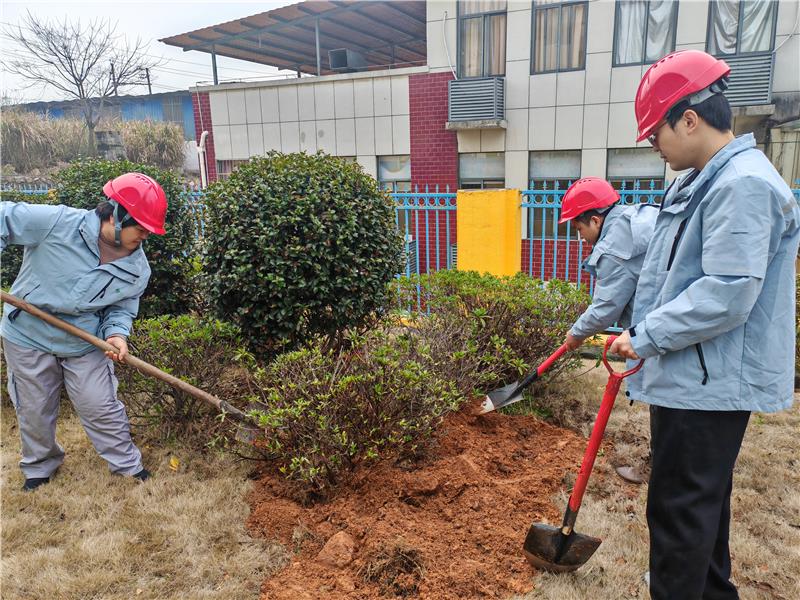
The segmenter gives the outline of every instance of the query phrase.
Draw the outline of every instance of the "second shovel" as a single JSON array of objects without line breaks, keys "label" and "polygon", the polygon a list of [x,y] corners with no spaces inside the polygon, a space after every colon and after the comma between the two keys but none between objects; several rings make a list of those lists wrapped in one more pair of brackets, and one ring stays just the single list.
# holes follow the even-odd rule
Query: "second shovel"
[{"label": "second shovel", "polygon": [[567,345],[563,344],[538,367],[521,381],[516,382],[494,390],[488,393],[481,405],[480,414],[484,414],[514,403],[522,399],[522,393],[524,389],[534,382],[552,366],[554,362],[564,354],[567,350]]}]

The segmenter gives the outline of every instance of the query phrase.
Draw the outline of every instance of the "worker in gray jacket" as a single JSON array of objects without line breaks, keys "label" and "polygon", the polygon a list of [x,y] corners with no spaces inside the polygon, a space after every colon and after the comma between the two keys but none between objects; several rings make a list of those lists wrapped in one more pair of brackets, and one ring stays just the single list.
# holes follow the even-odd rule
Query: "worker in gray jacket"
[{"label": "worker in gray jacket", "polygon": [[23,489],[29,491],[46,484],[64,460],[64,451],[55,438],[61,386],[65,388],[96,451],[107,461],[112,472],[144,480],[148,478],[139,449],[132,442],[127,414],[116,394],[117,383],[112,360],[124,360],[128,352],[127,339],[151,271],[141,245],[150,233],[163,234],[167,202],[163,189],[152,179],[140,173],[129,173],[111,180],[102,188],[108,199],[93,212],[69,207],[0,202],[0,251],[10,244],[25,246],[24,258],[11,293],[77,327],[102,338],[118,350],[105,354],[90,344],[6,303],[0,328],[7,368],[9,393],[18,417],[22,454],[20,466],[25,478]]},{"label": "worker in gray jacket", "polygon": [[800,238],[800,210],[791,190],[756,144],[752,134],[733,137],[730,105],[723,94],[730,69],[725,62],[696,49],[671,53],[650,67],[640,83],[635,104],[640,140],[647,138],[674,171],[689,171],[677,179],[665,195],[639,279],[631,327],[613,343],[609,351],[633,360],[645,359],[640,379],[629,384],[634,397],[650,404],[652,468],[647,501],[647,518],[650,534],[650,590],[653,600],[679,598],[687,600],[739,598],[731,577],[731,563],[728,542],[731,516],[730,505],[734,467],[751,411],[773,412],[789,408],[793,401],[795,341],[795,264]]},{"label": "worker in gray jacket", "polygon": [[658,211],[656,206],[647,204],[626,206],[618,204],[620,197],[617,191],[605,180],[594,177],[587,177],[572,183],[563,197],[560,223],[571,221],[581,237],[593,246],[592,252],[582,265],[596,280],[591,304],[572,326],[564,342],[570,350],[576,349],[589,337],[603,331],[618,322],[624,327],[629,326],[633,308],[633,300],[639,274]]}]

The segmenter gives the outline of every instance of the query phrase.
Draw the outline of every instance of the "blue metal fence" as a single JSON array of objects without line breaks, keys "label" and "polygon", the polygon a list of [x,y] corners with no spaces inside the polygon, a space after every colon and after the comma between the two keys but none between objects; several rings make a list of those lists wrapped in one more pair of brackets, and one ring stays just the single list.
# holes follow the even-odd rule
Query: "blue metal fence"
[{"label": "blue metal fence", "polygon": [[[523,234],[523,263],[520,268],[531,276],[544,280],[556,278],[574,282],[577,286],[587,285],[591,294],[594,286],[593,276],[581,271],[580,264],[592,249],[580,237],[569,222],[559,224],[562,197],[572,182],[554,181],[550,183],[538,181],[536,188],[522,191],[523,201],[521,205],[525,230]],[[622,203],[631,205],[640,203],[659,204],[665,191],[656,180],[634,180],[620,182],[619,191]]]},{"label": "blue metal fence", "polygon": [[[557,278],[587,286],[590,294],[594,286],[594,279],[580,269],[580,262],[590,253],[590,248],[578,235],[570,223],[559,224],[561,201],[569,183],[555,181],[551,184],[538,182],[535,189],[523,190],[522,195],[523,222],[524,226],[521,270],[542,280]],[[412,192],[396,192],[390,194],[395,201],[395,222],[405,241],[406,263],[402,275],[422,274],[455,267],[457,262],[456,217],[456,193],[427,186]],[[661,181],[652,180],[621,182],[619,191],[624,204],[648,203],[660,203],[664,193]],[[196,237],[202,238],[204,234],[205,215],[204,192],[195,186],[185,185],[184,193],[194,221]],[[11,184],[4,182],[1,190],[12,190],[27,194],[46,194],[51,187],[48,183],[28,184]],[[792,191],[800,203],[800,179]],[[423,302],[418,289],[417,302],[419,308]]]},{"label": "blue metal fence", "polygon": [[47,194],[54,186],[50,182],[36,183],[17,183],[3,182],[0,190],[5,191],[15,191],[21,193],[34,195]]},{"label": "blue metal fence", "polygon": [[[417,275],[455,267],[456,257],[455,251],[456,247],[456,193],[450,193],[448,187],[442,193],[437,186],[432,189],[427,185],[421,193],[417,187],[415,192],[396,192],[390,194],[395,202],[395,221],[398,231],[404,236],[405,270],[396,277]],[[423,301],[421,287],[416,284],[416,310],[421,310],[426,306]],[[400,300],[401,308],[411,311],[414,305],[406,305]]]}]

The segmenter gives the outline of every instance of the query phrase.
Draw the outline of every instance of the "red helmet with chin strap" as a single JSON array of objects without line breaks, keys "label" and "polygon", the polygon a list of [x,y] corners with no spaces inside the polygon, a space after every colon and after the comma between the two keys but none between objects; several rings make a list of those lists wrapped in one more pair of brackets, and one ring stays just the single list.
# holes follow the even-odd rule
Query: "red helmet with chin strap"
[{"label": "red helmet with chin strap", "polygon": [[586,177],[574,182],[565,192],[562,202],[561,216],[559,222],[561,224],[573,219],[585,212],[592,209],[598,210],[608,207],[619,201],[620,196],[610,183],[603,179],[595,177]]},{"label": "red helmet with chin strap", "polygon": [[687,99],[690,105],[696,105],[714,94],[721,93],[727,88],[727,81],[720,81],[729,75],[731,69],[725,62],[699,50],[679,50],[669,54],[654,64],[647,70],[640,83],[635,98],[635,113],[638,126],[638,136],[636,141],[640,142],[649,136],[662,121],[670,109],[683,99]]},{"label": "red helmet with chin strap", "polygon": [[[107,182],[103,188],[104,194],[111,200],[124,207],[131,218],[144,228],[152,233],[159,235],[165,234],[165,221],[167,206],[167,198],[161,186],[153,179],[141,173],[131,172],[117,177]],[[115,209],[115,228],[119,231],[121,224]]]}]

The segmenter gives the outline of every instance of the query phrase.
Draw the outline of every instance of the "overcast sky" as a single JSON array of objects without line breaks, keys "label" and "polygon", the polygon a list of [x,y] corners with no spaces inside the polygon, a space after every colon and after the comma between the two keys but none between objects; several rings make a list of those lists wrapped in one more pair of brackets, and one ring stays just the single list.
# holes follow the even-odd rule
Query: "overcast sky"
[{"label": "overcast sky", "polygon": [[[162,2],[139,0],[109,0],[89,2],[74,2],[67,0],[57,2],[0,0],[0,49],[3,55],[21,53],[17,46],[4,34],[9,26],[23,25],[27,10],[38,18],[87,22],[97,18],[106,19],[117,25],[117,33],[134,43],[138,36],[148,45],[147,54],[164,59],[164,65],[150,73],[154,93],[186,89],[201,81],[212,81],[211,59],[208,53],[194,51],[186,52],[158,41],[159,39],[245,17],[279,7],[295,3],[291,1],[241,1],[235,2],[170,0]],[[3,72],[1,81],[2,95],[20,102],[64,99],[57,90],[40,87],[25,89],[24,79]],[[255,78],[277,73],[276,69],[258,64],[218,57],[218,75],[220,80]],[[146,94],[148,89],[144,85],[141,89],[129,88],[126,93]]]}]

